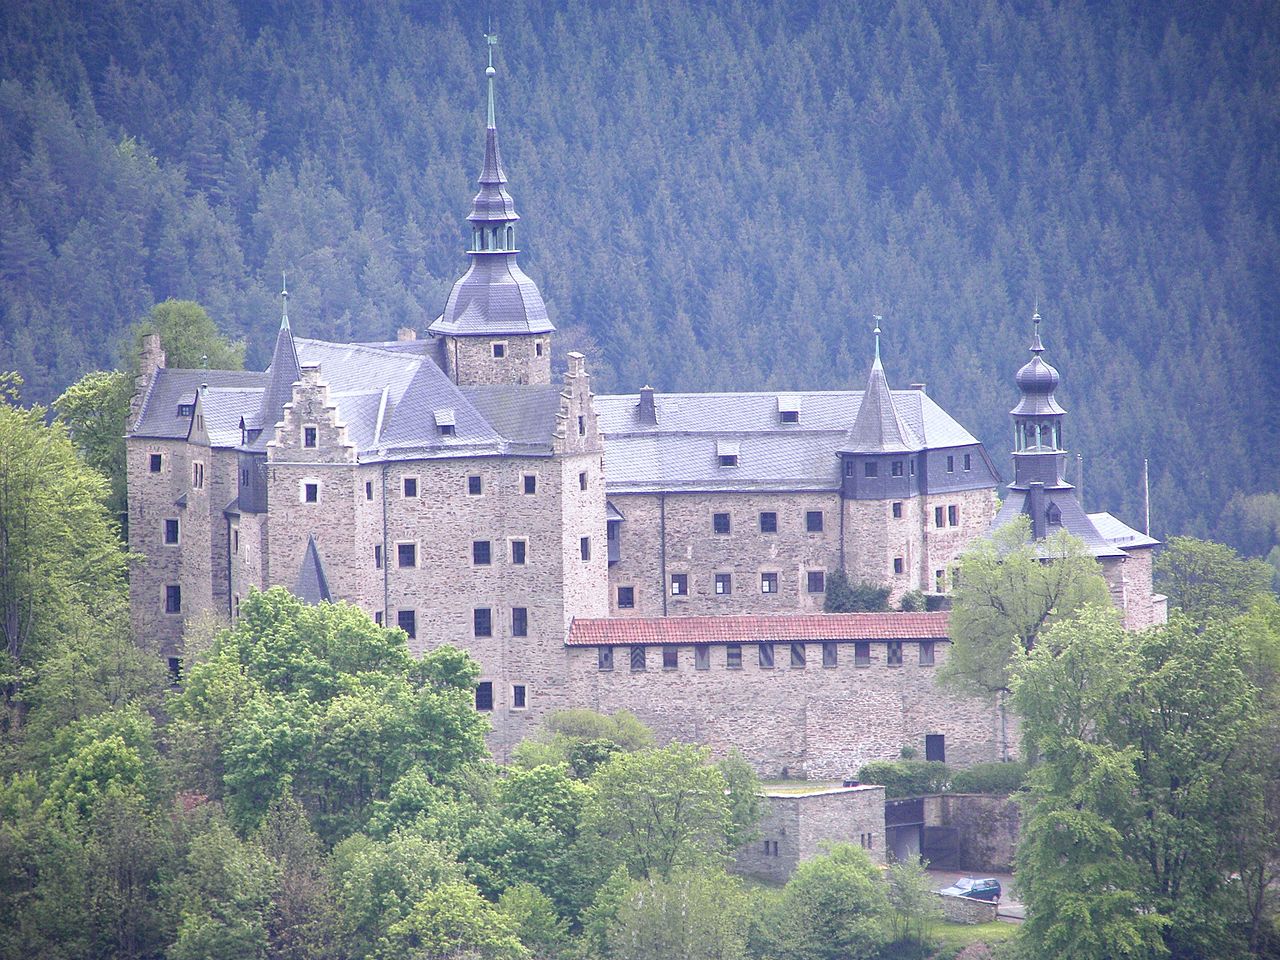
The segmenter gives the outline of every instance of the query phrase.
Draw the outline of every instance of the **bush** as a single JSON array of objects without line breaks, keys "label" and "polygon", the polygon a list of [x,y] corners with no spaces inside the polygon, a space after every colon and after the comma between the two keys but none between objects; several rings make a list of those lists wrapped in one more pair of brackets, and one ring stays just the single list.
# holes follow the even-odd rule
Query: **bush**
[{"label": "bush", "polygon": [[1026,763],[1019,761],[980,764],[957,772],[952,777],[950,791],[958,793],[974,793],[998,795],[1008,795],[1021,790],[1024,785],[1028,771]]},{"label": "bush", "polygon": [[851,583],[843,570],[837,570],[828,578],[824,603],[824,610],[829,613],[848,612],[878,612],[888,610],[889,588],[865,582]]},{"label": "bush", "polygon": [[926,607],[926,598],[924,593],[918,589],[905,592],[900,601],[899,610],[903,612],[917,612],[924,611]]},{"label": "bush", "polygon": [[943,792],[948,788],[952,773],[944,763],[934,761],[900,760],[896,761],[874,761],[863,766],[858,772],[857,777],[861,782],[882,785],[886,788],[886,798],[895,798]]}]

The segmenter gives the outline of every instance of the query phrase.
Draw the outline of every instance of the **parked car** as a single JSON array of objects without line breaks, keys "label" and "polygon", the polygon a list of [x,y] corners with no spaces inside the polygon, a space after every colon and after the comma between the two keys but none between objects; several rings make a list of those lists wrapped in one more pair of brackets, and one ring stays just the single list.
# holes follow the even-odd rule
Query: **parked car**
[{"label": "parked car", "polygon": [[1002,894],[1002,888],[1000,882],[993,878],[979,878],[967,877],[958,880],[953,884],[937,892],[945,896],[964,897],[989,901],[998,903]]}]

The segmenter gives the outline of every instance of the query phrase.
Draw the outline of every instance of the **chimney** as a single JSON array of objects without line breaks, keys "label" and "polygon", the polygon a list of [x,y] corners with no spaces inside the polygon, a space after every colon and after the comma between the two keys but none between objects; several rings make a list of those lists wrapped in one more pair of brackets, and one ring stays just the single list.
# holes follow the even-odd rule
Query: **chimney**
[{"label": "chimney", "polygon": [[643,424],[657,424],[654,390],[651,386],[647,385],[641,389],[638,410],[639,422]]},{"label": "chimney", "polygon": [[396,338],[398,342],[413,341],[417,339],[417,331],[410,327],[398,327]]},{"label": "chimney", "polygon": [[127,429],[131,431],[136,423],[144,400],[158,371],[166,367],[166,356],[159,335],[151,332],[143,337],[138,358],[138,372],[135,378],[134,389],[127,418]]},{"label": "chimney", "polygon": [[927,386],[925,382],[910,383],[910,389],[914,391],[918,391],[923,394],[927,394],[926,386]]},{"label": "chimney", "polygon": [[1044,497],[1044,483],[1040,481],[1034,481],[1029,484],[1027,507],[1031,519],[1033,539],[1037,541],[1044,539],[1047,531]]}]

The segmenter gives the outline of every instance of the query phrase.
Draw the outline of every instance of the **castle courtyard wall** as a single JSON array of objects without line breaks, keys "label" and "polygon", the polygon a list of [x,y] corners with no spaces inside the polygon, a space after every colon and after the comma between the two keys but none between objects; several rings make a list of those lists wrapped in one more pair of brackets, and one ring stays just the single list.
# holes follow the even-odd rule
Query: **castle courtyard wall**
[{"label": "castle courtyard wall", "polygon": [[823,853],[825,844],[840,842],[860,846],[875,863],[885,863],[885,790],[882,786],[865,785],[856,787],[840,787],[801,792],[790,789],[786,792],[765,791],[762,795],[764,812],[758,828],[760,837],[735,852],[735,871],[773,883],[783,884],[800,864]]}]

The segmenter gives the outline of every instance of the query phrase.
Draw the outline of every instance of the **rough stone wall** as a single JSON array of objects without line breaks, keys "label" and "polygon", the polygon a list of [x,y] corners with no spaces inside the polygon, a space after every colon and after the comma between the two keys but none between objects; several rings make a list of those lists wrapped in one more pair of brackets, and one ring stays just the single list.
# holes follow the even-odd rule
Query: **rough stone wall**
[{"label": "rough stone wall", "polygon": [[[129,581],[131,620],[135,639],[143,648],[166,656],[180,654],[183,616],[165,614],[165,584],[183,584],[183,563],[188,511],[176,507],[176,501],[190,489],[190,470],[185,441],[130,438],[126,441],[126,458],[130,552],[142,556],[132,569]],[[179,546],[164,545],[165,518],[179,518]],[[153,452],[162,455],[162,470],[158,473],[150,473],[150,456]],[[184,589],[184,612],[186,608],[186,593]]]},{"label": "rough stone wall", "polygon": [[738,872],[781,884],[789,878],[799,864],[821,854],[826,843],[843,842],[861,846],[876,863],[885,863],[884,788],[876,785],[850,788],[839,788],[803,794],[764,794],[765,811],[759,827],[761,837],[735,852],[735,867]]},{"label": "rough stone wall", "polygon": [[945,920],[954,923],[973,925],[996,922],[999,905],[993,902],[964,897],[938,896]]},{"label": "rough stone wall", "polygon": [[[863,581],[891,586],[891,603],[908,590],[925,588],[920,581],[921,557],[922,498],[918,496],[899,500],[844,500],[846,556],[847,571],[851,582]],[[901,501],[903,514],[901,518],[892,518],[892,504]],[[894,560],[902,558],[903,573],[895,573]]]},{"label": "rough stone wall", "polygon": [[1139,630],[1165,623],[1167,619],[1167,608],[1165,598],[1154,594],[1152,579],[1153,550],[1148,547],[1128,549],[1125,560],[1109,560],[1103,562],[1103,573],[1113,600],[1124,612],[1124,626],[1130,630]]},{"label": "rough stone wall", "polygon": [[[447,336],[442,338],[442,351],[445,372],[459,385],[506,384],[551,384],[551,334],[519,335],[459,337]],[[493,343],[505,343],[505,356],[498,358],[493,356]],[[537,353],[541,344],[541,356]]]},{"label": "rough stone wall", "polygon": [[[924,755],[926,734],[944,735],[947,762],[964,765],[1000,759],[999,717],[994,702],[958,696],[935,686],[936,666],[920,665],[918,644],[903,642],[903,666],[888,666],[885,642],[872,642],[868,667],[855,666],[854,644],[840,643],[836,667],[823,667],[821,643],[805,644],[806,666],[791,668],[789,644],[775,644],[773,668],[761,668],[756,644],[742,644],[741,669],[728,668],[724,643],[709,646],[709,669],[697,670],[693,647],[678,647],[676,668],[664,670],[661,647],[647,647],[644,671],[632,671],[629,646],[613,647],[613,670],[599,670],[596,647],[568,648],[574,702],[608,713],[629,709],[654,729],[661,739],[705,743],[721,755],[736,747],[761,775],[835,779],[851,775],[867,761],[897,759],[904,744]],[[948,643],[934,643],[936,665],[946,662]]]},{"label": "rough stone wall", "polygon": [[[987,488],[927,495],[922,505],[923,549],[922,590],[933,590],[937,570],[946,571],[967,547],[988,532],[998,510],[998,499],[995,490]],[[937,528],[935,510],[941,506],[948,526]],[[950,506],[957,507],[959,524],[951,526],[947,513]]]}]

